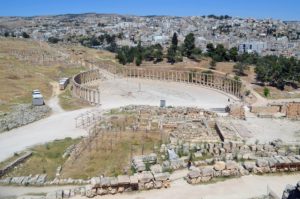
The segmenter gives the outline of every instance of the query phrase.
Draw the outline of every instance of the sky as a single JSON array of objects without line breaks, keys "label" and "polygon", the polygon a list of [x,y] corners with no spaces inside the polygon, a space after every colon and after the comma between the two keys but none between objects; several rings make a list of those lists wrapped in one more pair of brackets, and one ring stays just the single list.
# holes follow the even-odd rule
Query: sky
[{"label": "sky", "polygon": [[219,15],[227,15],[240,17],[267,18],[286,20],[300,20],[300,0],[0,0],[0,16],[25,16],[48,15],[67,14],[90,13],[105,13],[124,14],[145,16],[148,15],[161,15],[184,16],[199,16],[212,14]]}]

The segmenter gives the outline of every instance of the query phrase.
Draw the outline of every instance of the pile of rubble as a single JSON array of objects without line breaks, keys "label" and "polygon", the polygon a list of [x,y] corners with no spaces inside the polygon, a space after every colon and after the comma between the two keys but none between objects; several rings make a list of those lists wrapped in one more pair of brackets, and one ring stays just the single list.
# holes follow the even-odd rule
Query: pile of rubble
[{"label": "pile of rubble", "polygon": [[90,183],[90,180],[76,179],[69,178],[65,179],[63,179],[55,178],[54,180],[45,182],[44,185],[85,185]]},{"label": "pile of rubble", "polygon": [[[241,142],[233,142],[211,143],[182,143],[172,144],[172,143],[165,145],[166,144],[161,145],[160,154],[167,154],[160,157],[164,160],[160,163],[162,167],[163,171],[175,170],[185,168],[189,159],[192,158],[193,166],[206,166],[211,165],[215,162],[222,161],[229,161],[233,160],[240,161],[255,161],[263,158],[269,161],[271,166],[274,159],[279,162],[283,161],[288,162],[287,157],[293,159],[294,155],[298,153],[297,148],[292,146],[286,147],[281,141],[277,140],[272,142],[268,144],[250,144],[248,145]],[[166,156],[168,158],[166,161]],[[294,158],[294,160],[298,158]]]},{"label": "pile of rubble", "polygon": [[169,149],[174,150],[176,154],[182,153],[184,155],[188,155],[192,150],[196,158],[201,157],[209,156],[213,157],[216,161],[221,160],[231,160],[235,159],[240,160],[255,160],[259,157],[270,157],[276,155],[282,155],[284,156],[290,153],[297,153],[297,149],[291,146],[291,147],[286,148],[281,141],[274,141],[268,144],[246,144],[242,142],[238,142],[230,141],[231,142],[213,143],[172,143],[167,145],[161,144],[160,153],[167,153]]},{"label": "pile of rubble", "polygon": [[177,128],[172,131],[171,136],[177,140],[183,140],[187,142],[216,142],[220,141],[220,138],[216,131],[214,127],[215,126],[215,122],[214,121],[210,121],[205,118],[199,118],[198,120],[188,121],[187,121],[183,123],[178,123]]},{"label": "pile of rubble", "polygon": [[186,177],[187,182],[191,184],[195,184],[207,182],[211,180],[215,177],[219,177],[223,176],[225,177],[234,176],[238,176],[241,174],[239,173],[244,173],[243,168],[235,162],[233,161],[224,162],[222,161],[218,161],[220,162],[216,162],[214,166],[206,166],[202,168],[193,168],[193,170],[188,173]]},{"label": "pile of rubble", "polygon": [[206,166],[199,168],[194,168],[190,171],[186,177],[187,182],[191,184],[196,184],[210,181],[212,179],[215,177],[228,177],[249,175],[250,173],[257,174],[271,173],[288,171],[291,172],[300,171],[300,155],[292,155],[290,156],[275,156],[267,158],[260,158],[255,161],[248,161],[241,164],[234,161],[228,161],[226,162],[222,161],[218,161],[212,166]]},{"label": "pile of rubble", "polygon": [[157,163],[157,155],[154,153],[150,153],[152,154],[146,155],[137,156],[133,157],[132,161],[132,165],[135,170],[135,171],[139,172],[144,171],[146,171],[146,165],[148,165],[149,166]]},{"label": "pile of rubble", "polygon": [[0,183],[3,184],[7,184],[24,185],[24,186],[31,185],[35,185],[40,186],[45,185],[47,178],[47,174],[43,174],[39,175],[39,174],[34,176],[30,175],[28,176],[12,177],[8,177],[0,180]]},{"label": "pile of rubble", "polygon": [[42,106],[34,106],[30,104],[21,104],[16,106],[15,106],[11,112],[9,113],[4,114],[0,115],[0,133],[6,131],[31,123],[44,118],[50,113],[51,109],[47,106],[46,105]]},{"label": "pile of rubble", "polygon": [[140,173],[137,173],[132,176],[123,175],[115,177],[93,177],[90,184],[85,186],[86,187],[81,187],[73,189],[60,190],[53,192],[47,194],[46,199],[57,199],[68,198],[72,197],[76,195],[86,196],[86,197],[90,198],[94,197],[98,195],[106,195],[110,194],[113,195],[119,193],[128,192],[138,190],[145,190],[166,188],[170,187],[170,173],[153,173],[149,171],[145,171]]},{"label": "pile of rubble", "polygon": [[133,105],[129,106],[123,107],[120,108],[120,112],[127,111],[125,112],[132,113],[136,113],[140,115],[142,115],[146,117],[151,116],[163,116],[167,118],[179,118],[192,119],[196,119],[200,117],[198,116],[213,117],[217,117],[216,113],[199,108],[195,107],[171,107],[161,108],[156,106],[138,105]]},{"label": "pile of rubble", "polygon": [[48,181],[47,180],[47,175],[45,174],[39,174],[35,175],[24,176],[14,177],[8,177],[1,179],[0,180],[0,184],[7,185],[25,185],[23,186],[31,185],[38,186],[57,185],[85,185],[90,183],[90,180],[76,179],[69,178],[67,179],[63,179],[55,178],[54,180]]}]

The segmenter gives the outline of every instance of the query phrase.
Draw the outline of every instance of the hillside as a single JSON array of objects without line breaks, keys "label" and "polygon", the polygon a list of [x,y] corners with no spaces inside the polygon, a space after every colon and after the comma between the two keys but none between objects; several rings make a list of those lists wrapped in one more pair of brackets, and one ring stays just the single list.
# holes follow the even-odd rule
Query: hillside
[{"label": "hillside", "polygon": [[23,39],[14,39],[0,38],[0,94],[0,111],[5,112],[10,111],[12,106],[22,103],[31,103],[31,91],[34,89],[40,89],[46,100],[50,98],[52,94],[52,87],[50,83],[54,81],[57,82],[60,77],[70,77],[77,73],[88,69],[84,62],[91,61],[95,63],[105,60],[109,60],[114,57],[109,53],[86,48],[81,46],[74,45],[70,46],[64,45],[62,46],[50,45],[44,42],[35,41]]}]

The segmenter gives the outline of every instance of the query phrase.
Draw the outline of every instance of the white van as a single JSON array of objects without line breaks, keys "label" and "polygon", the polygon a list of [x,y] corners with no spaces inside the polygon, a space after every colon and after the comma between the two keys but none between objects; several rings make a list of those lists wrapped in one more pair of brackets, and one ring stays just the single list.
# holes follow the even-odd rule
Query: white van
[{"label": "white van", "polygon": [[37,106],[41,106],[45,104],[44,101],[43,96],[39,93],[35,93],[33,94],[32,95],[32,105]]}]

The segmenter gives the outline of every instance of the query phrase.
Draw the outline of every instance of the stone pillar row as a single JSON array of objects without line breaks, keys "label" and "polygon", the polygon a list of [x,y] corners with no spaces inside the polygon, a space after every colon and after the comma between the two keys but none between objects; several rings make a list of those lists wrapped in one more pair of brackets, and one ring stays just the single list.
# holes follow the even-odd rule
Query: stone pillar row
[{"label": "stone pillar row", "polygon": [[182,82],[204,86],[217,89],[236,96],[240,98],[241,90],[241,83],[237,81],[218,74],[206,74],[197,72],[177,71],[155,70],[151,69],[131,68],[123,68],[121,73],[124,77],[133,78],[151,79],[156,80],[160,80],[178,82]]},{"label": "stone pillar row", "polygon": [[[177,71],[155,70],[151,69],[131,68],[122,68],[118,71],[124,76],[122,77],[160,80],[178,82],[182,82],[199,85],[216,89],[229,93],[238,97],[241,97],[242,84],[237,81],[218,74],[206,74],[197,72]],[[74,96],[89,102],[93,104],[100,104],[100,91],[96,89],[92,89],[85,86],[84,84],[100,79],[101,75],[99,70],[95,69],[81,73],[75,76],[72,80],[73,88],[72,92]],[[116,67],[110,66],[102,66],[102,68],[106,68],[111,72],[117,73]]]},{"label": "stone pillar row", "polygon": [[73,96],[77,97],[92,104],[100,104],[100,91],[98,90],[89,88],[84,85],[84,84],[89,82],[94,81],[100,78],[100,74],[98,70],[90,70],[92,71],[88,71],[78,74],[71,80],[73,88],[72,94],[73,92]]}]

